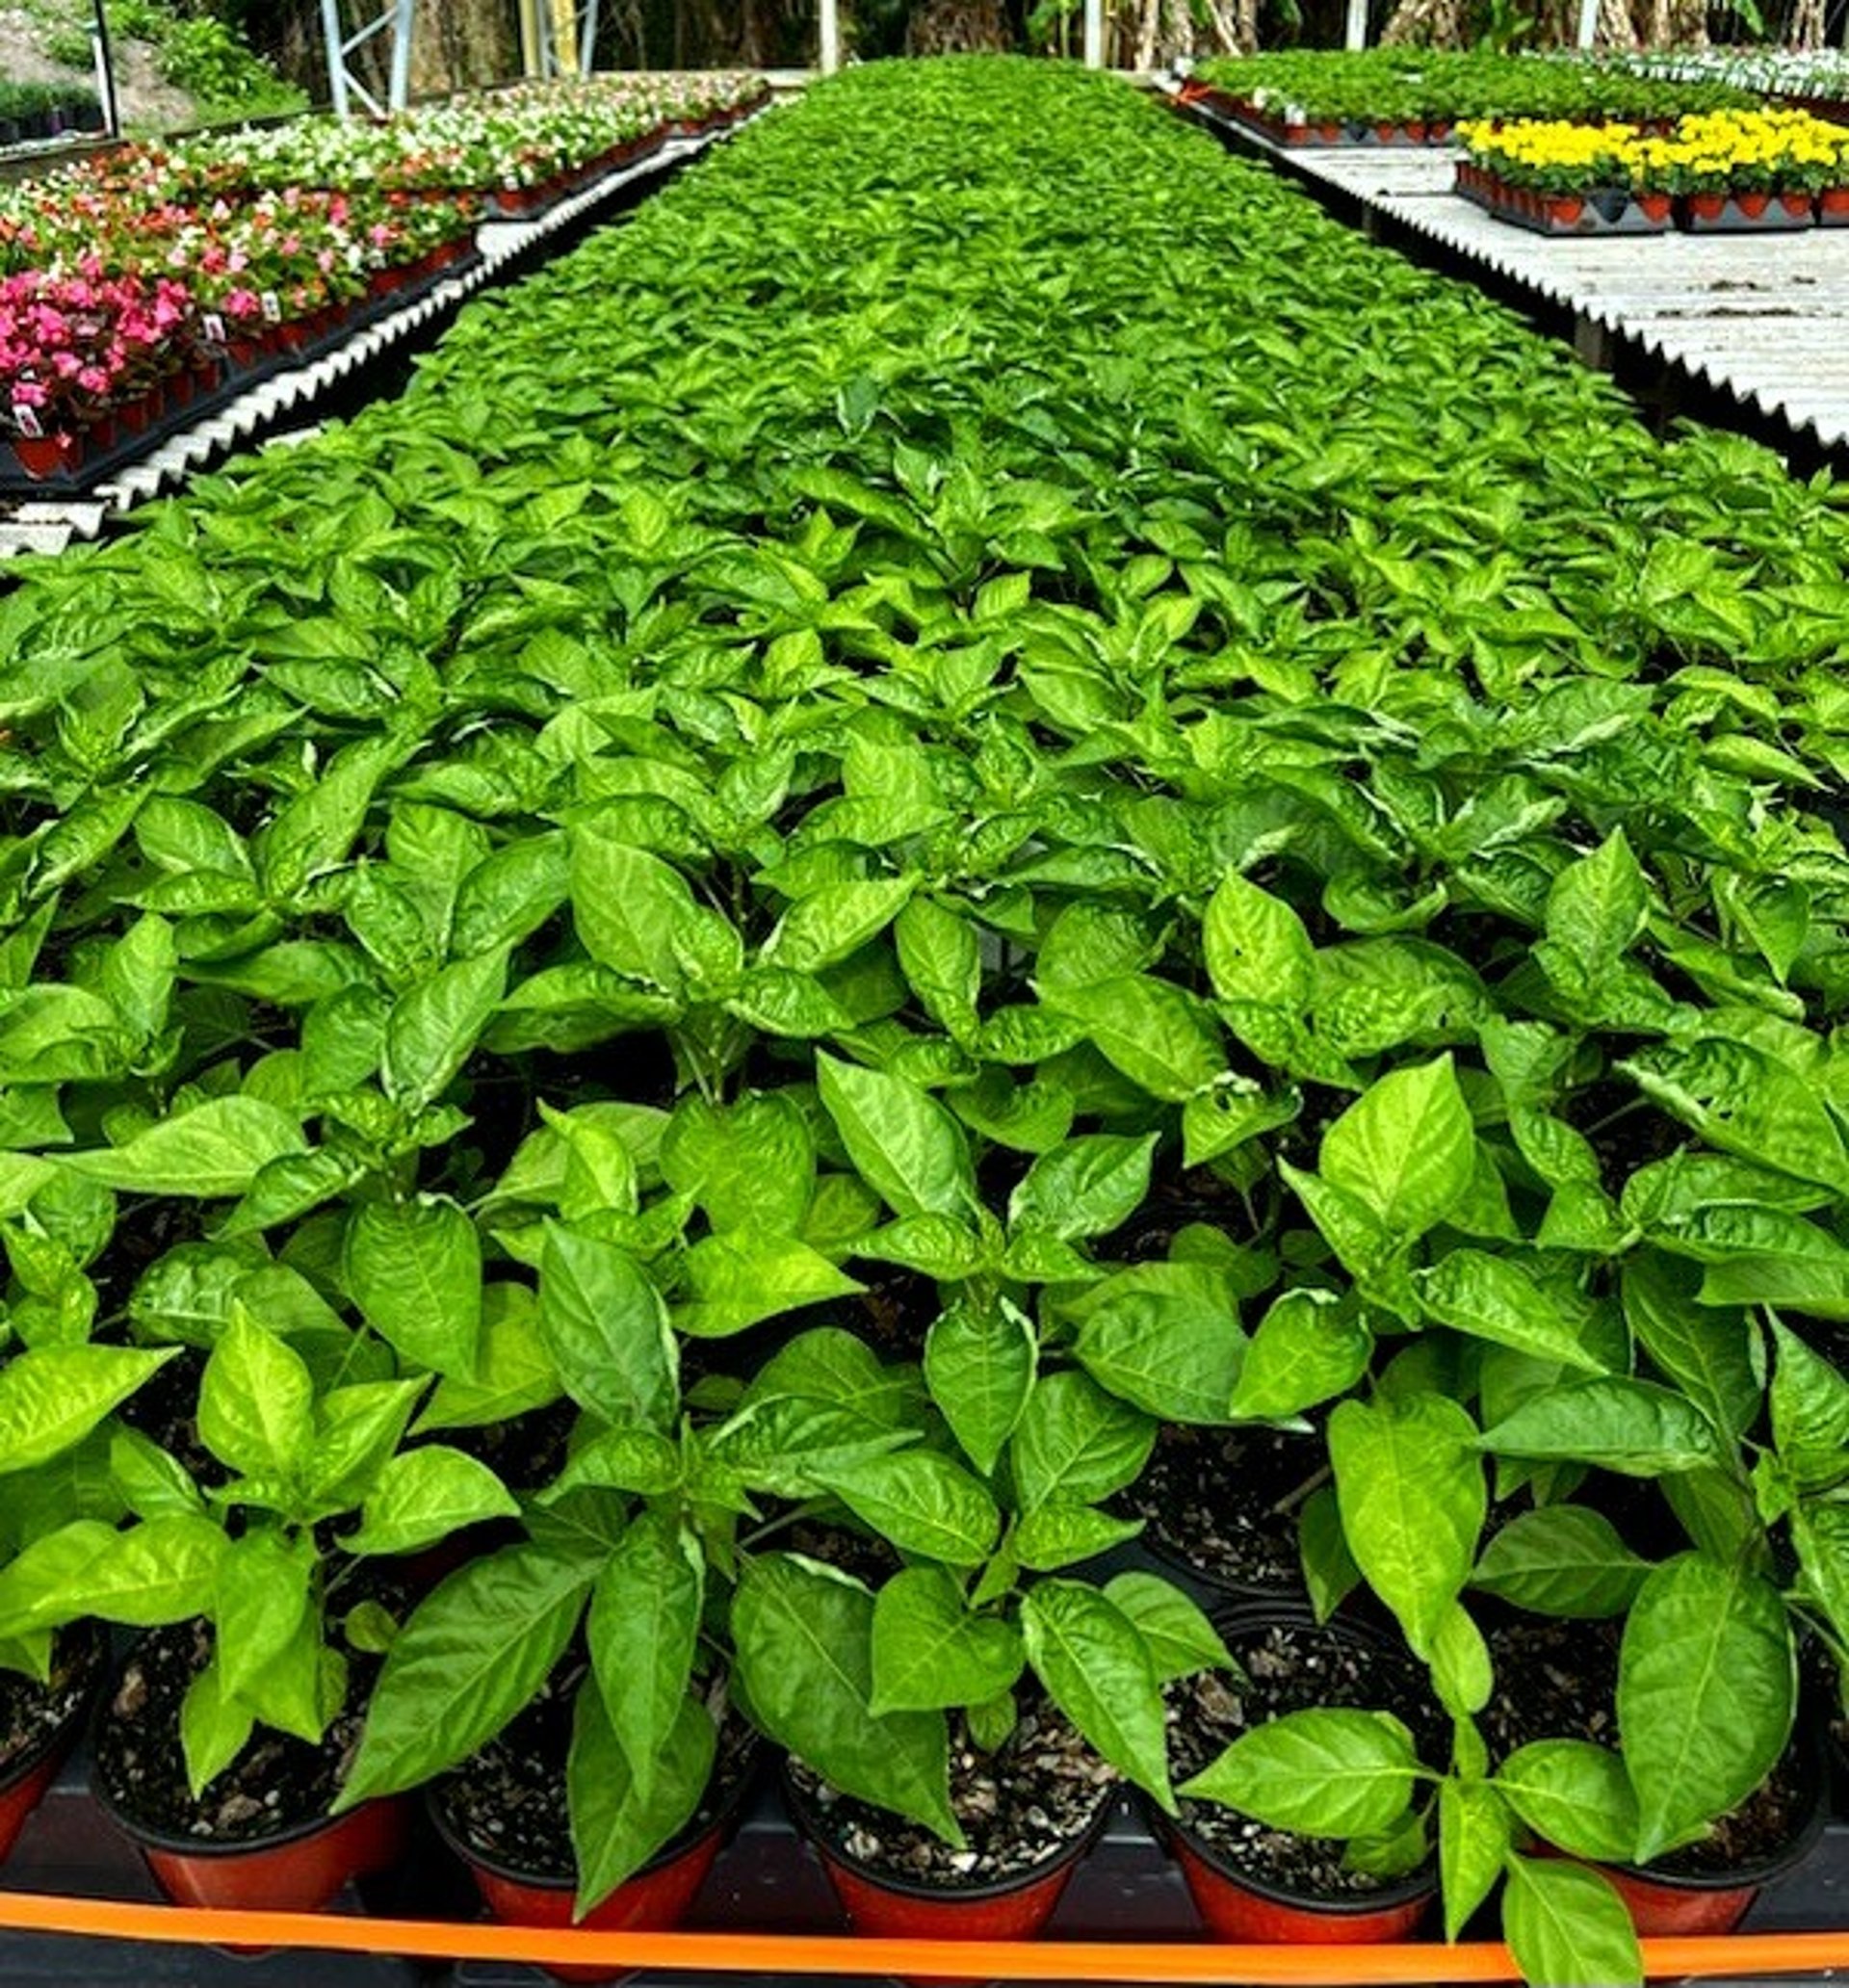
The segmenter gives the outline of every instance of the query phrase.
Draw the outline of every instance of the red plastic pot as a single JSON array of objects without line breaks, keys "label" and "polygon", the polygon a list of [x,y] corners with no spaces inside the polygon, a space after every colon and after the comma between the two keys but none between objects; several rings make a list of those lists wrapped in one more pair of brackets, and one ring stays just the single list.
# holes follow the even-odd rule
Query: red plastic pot
[{"label": "red plastic pot", "polygon": [[1670,217],[1674,197],[1666,193],[1647,193],[1634,196],[1637,205],[1648,221],[1657,224],[1666,223]]},{"label": "red plastic pot", "polygon": [[18,434],[12,437],[11,444],[14,457],[25,475],[34,480],[42,480],[61,473],[74,471],[83,461],[85,451],[82,436],[61,432],[35,437]]},{"label": "red plastic pot", "polygon": [[[1212,1935],[1234,1944],[1375,1944],[1405,1939],[1417,1928],[1438,1892],[1438,1874],[1431,1865],[1371,1893],[1324,1899],[1295,1894],[1234,1866],[1183,1819],[1169,1818],[1147,1805],[1157,1832],[1176,1855],[1194,1903]],[[1214,1609],[1211,1620],[1223,1636],[1236,1643],[1241,1635],[1280,1624],[1309,1631],[1370,1653],[1387,1654],[1394,1645],[1366,1623],[1342,1616],[1319,1624],[1309,1602],[1281,1600]]]},{"label": "red plastic pot", "polygon": [[1783,210],[1791,217],[1809,220],[1812,217],[1812,196],[1807,192],[1785,190],[1780,193],[1777,196]]},{"label": "red plastic pot", "polygon": [[1807,1803],[1803,1819],[1788,1844],[1769,1858],[1725,1872],[1685,1874],[1630,1867],[1595,1866],[1625,1898],[1639,1937],[1717,1936],[1733,1931],[1764,1885],[1794,1867],[1809,1854],[1825,1825],[1829,1804],[1829,1762],[1823,1740],[1828,1721],[1820,1708],[1812,1706],[1800,1713],[1799,1759]]},{"label": "red plastic pot", "polygon": [[[1048,1859],[1025,1872],[984,1884],[951,1888],[907,1880],[852,1856],[824,1835],[814,1802],[787,1771],[784,1777],[785,1797],[800,1829],[818,1852],[830,1884],[854,1932],[867,1937],[1017,1941],[1035,1938],[1043,1931],[1077,1867],[1104,1830],[1115,1803],[1107,1796],[1085,1830]],[[927,1977],[912,1983],[912,1988],[927,1988]]]},{"label": "red plastic pot", "polygon": [[103,1672],[103,1648],[100,1635],[87,1625],[65,1634],[82,1640],[74,1661],[91,1666],[91,1677],[79,1702],[60,1724],[0,1771],[0,1862],[9,1854],[30,1816],[46,1793],[90,1715]]},{"label": "red plastic pot", "polygon": [[1819,217],[1828,224],[1849,224],[1849,187],[1825,188],[1817,196]]},{"label": "red plastic pot", "polygon": [[1405,1939],[1416,1929],[1436,1894],[1437,1880],[1430,1870],[1364,1898],[1309,1901],[1258,1882],[1245,1872],[1234,1874],[1202,1840],[1189,1836],[1182,1825],[1166,1822],[1163,1829],[1201,1917],[1215,1937],[1234,1944],[1376,1944]]},{"label": "red plastic pot", "polygon": [[1738,191],[1733,196],[1739,212],[1748,219],[1755,220],[1761,218],[1768,208],[1771,196],[1768,192],[1757,190]]},{"label": "red plastic pot", "polygon": [[[524,1870],[485,1855],[453,1828],[435,1791],[427,1798],[428,1811],[442,1841],[467,1868],[493,1918],[506,1924],[563,1929],[576,1923],[596,1931],[670,1931],[681,1923],[710,1871],[753,1784],[756,1775],[747,1768],[716,1817],[699,1833],[673,1841],[581,1921],[575,1919],[575,1881]],[[561,1981],[597,1984],[623,1978],[629,1971],[591,1967],[560,1967],[549,1970]]]},{"label": "red plastic pot", "polygon": [[1691,211],[1696,217],[1706,220],[1718,220],[1724,210],[1728,196],[1724,194],[1715,192],[1697,192],[1687,196]]},{"label": "red plastic pot", "polygon": [[339,1818],[317,1818],[261,1839],[236,1843],[209,1843],[152,1830],[122,1810],[98,1779],[91,1784],[95,1798],[136,1845],[162,1891],[175,1903],[197,1907],[317,1912],[328,1905],[351,1880],[390,1869],[404,1852],[409,1805],[403,1796],[369,1802]]}]

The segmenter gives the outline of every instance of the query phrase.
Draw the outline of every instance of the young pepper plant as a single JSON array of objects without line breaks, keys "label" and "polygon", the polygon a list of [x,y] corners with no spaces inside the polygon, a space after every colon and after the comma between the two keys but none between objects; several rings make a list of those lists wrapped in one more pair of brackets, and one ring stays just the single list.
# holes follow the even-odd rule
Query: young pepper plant
[{"label": "young pepper plant", "polygon": [[930,1327],[923,1365],[929,1401],[923,1441],[883,1454],[819,1464],[814,1473],[836,1501],[905,1563],[878,1587],[794,1552],[745,1555],[732,1617],[739,1676],[745,1705],[766,1732],[839,1789],[924,1824],[953,1844],[964,1840],[949,1795],[947,1713],[960,1712],[977,1745],[995,1751],[1014,1729],[1018,1689],[1044,1693],[1104,1759],[1171,1810],[1161,1685],[1179,1675],[1231,1661],[1209,1622],[1185,1596],[1159,1577],[1134,1572],[1103,1583],[1064,1573],[1139,1530],[1098,1507],[1139,1474],[1154,1440],[1156,1423],[1072,1367],[1040,1372],[1040,1350],[1028,1317],[1004,1295],[963,1297]]}]

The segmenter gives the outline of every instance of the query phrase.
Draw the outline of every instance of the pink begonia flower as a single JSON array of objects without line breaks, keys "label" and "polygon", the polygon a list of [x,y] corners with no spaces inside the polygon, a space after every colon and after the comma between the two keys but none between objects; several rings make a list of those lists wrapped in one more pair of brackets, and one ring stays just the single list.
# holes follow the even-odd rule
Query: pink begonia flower
[{"label": "pink begonia flower", "polygon": [[112,383],[109,374],[99,367],[91,366],[83,369],[77,374],[77,383],[89,393],[100,395],[109,391]]}]

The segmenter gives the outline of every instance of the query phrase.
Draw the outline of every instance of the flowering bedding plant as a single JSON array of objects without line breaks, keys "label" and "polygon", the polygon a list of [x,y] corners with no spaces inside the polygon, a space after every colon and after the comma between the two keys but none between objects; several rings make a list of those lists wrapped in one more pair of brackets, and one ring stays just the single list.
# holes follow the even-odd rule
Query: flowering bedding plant
[{"label": "flowering bedding plant", "polygon": [[757,78],[725,75],[622,77],[464,98],[376,122],[309,118],[267,129],[221,133],[166,147],[137,145],[0,192],[0,436],[79,429],[221,347],[353,301],[469,234],[484,192],[540,187],[673,124],[745,106],[764,89]]},{"label": "flowering bedding plant", "polygon": [[1849,183],[1849,130],[1799,110],[1726,110],[1684,117],[1667,133],[1623,123],[1595,126],[1541,120],[1505,124],[1465,123],[1457,130],[1472,163],[1512,187],[1563,195],[1617,186],[1638,193],[1811,192]]}]

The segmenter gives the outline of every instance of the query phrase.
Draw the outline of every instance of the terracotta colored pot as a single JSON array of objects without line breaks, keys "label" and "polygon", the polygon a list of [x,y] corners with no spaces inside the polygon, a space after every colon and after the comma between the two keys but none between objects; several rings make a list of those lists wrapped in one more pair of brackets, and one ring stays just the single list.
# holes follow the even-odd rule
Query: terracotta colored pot
[{"label": "terracotta colored pot", "polygon": [[1723,213],[1728,196],[1720,193],[1704,192],[1691,194],[1687,196],[1692,213],[1701,219],[1716,221]]},{"label": "terracotta colored pot", "polygon": [[1784,211],[1789,216],[1810,219],[1812,211],[1812,197],[1808,192],[1787,190],[1780,193],[1777,196]]},{"label": "terracotta colored pot", "polygon": [[1650,222],[1659,224],[1666,222],[1670,216],[1672,205],[1672,196],[1664,193],[1648,193],[1635,196],[1636,204]]},{"label": "terracotta colored pot", "polygon": [[[961,1940],[1028,1940],[1040,1935],[1079,1864],[1105,1829],[1115,1803],[1107,1798],[1086,1830],[1044,1862],[1020,1874],[989,1883],[952,1889],[907,1880],[857,1859],[825,1838],[810,1796],[785,1772],[785,1798],[800,1829],[817,1850],[831,1886],[854,1932],[866,1937]],[[927,1988],[923,1979],[912,1988]]]},{"label": "terracotta colored pot", "polygon": [[1732,196],[1740,213],[1750,220],[1762,218],[1770,203],[1771,196],[1767,191],[1739,191]]},{"label": "terracotta colored pot", "polygon": [[1634,1867],[1597,1867],[1624,1896],[1640,1938],[1720,1935],[1733,1931],[1764,1885],[1795,1866],[1809,1854],[1825,1825],[1829,1804],[1830,1767],[1823,1738],[1829,1723],[1821,1708],[1812,1704],[1800,1712],[1800,1761],[1806,1806],[1799,1827],[1785,1846],[1772,1856],[1730,1871],[1688,1876]]},{"label": "terracotta colored pot", "polygon": [[85,449],[82,437],[76,434],[61,432],[35,437],[16,435],[12,438],[11,447],[20,467],[28,478],[42,480],[58,474],[74,471],[83,461]]},{"label": "terracotta colored pot", "polygon": [[1416,1929],[1437,1893],[1437,1878],[1429,1870],[1395,1886],[1355,1900],[1308,1901],[1257,1882],[1246,1872],[1233,1873],[1202,1840],[1187,1835],[1181,1825],[1165,1822],[1163,1833],[1178,1859],[1193,1901],[1213,1936],[1232,1944],[1376,1944],[1405,1939]]},{"label": "terracotta colored pot", "polygon": [[319,1911],[330,1903],[351,1880],[388,1870],[403,1854],[410,1805],[403,1796],[369,1802],[341,1817],[313,1818],[264,1838],[239,1843],[209,1843],[150,1829],[119,1807],[98,1776],[92,1778],[93,1796],[139,1850],[160,1888],[176,1904],[213,1908]]},{"label": "terracotta colored pot", "polygon": [[1849,222],[1849,187],[1823,189],[1817,196],[1818,210],[1821,217]]},{"label": "terracotta colored pot", "polygon": [[[520,1870],[483,1854],[453,1828],[434,1789],[427,1795],[427,1810],[443,1844],[466,1866],[493,1918],[506,1924],[565,1929],[576,1923],[596,1931],[670,1931],[681,1923],[735,1824],[757,1778],[749,1766],[725,1802],[705,1828],[669,1844],[580,1922],[574,1919],[576,1882]],[[599,1983],[624,1978],[630,1971],[586,1966],[550,1969],[558,1979],[574,1983]]]},{"label": "terracotta colored pot", "polygon": [[1577,223],[1584,212],[1585,202],[1581,197],[1570,196],[1550,196],[1547,200],[1547,212],[1549,220],[1558,225],[1570,227]]},{"label": "terracotta colored pot", "polygon": [[101,1635],[87,1623],[65,1634],[79,1638],[84,1654],[77,1659],[92,1665],[92,1676],[81,1699],[66,1718],[0,1771],[0,1861],[9,1854],[31,1815],[49,1789],[91,1713],[105,1670]]},{"label": "terracotta colored pot", "polygon": [[[1415,1930],[1438,1893],[1438,1872],[1432,1865],[1368,1894],[1327,1899],[1305,1897],[1235,1867],[1184,1820],[1163,1816],[1150,1805],[1149,1814],[1158,1833],[1176,1855],[1198,1911],[1213,1936],[1234,1944],[1374,1944],[1404,1939]],[[1308,1630],[1369,1653],[1387,1653],[1394,1647],[1381,1632],[1352,1618],[1339,1617],[1318,1625],[1310,1602],[1280,1600],[1213,1609],[1213,1625],[1228,1638],[1279,1624]]]}]

